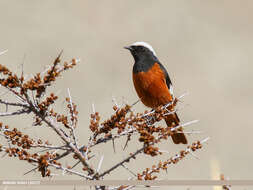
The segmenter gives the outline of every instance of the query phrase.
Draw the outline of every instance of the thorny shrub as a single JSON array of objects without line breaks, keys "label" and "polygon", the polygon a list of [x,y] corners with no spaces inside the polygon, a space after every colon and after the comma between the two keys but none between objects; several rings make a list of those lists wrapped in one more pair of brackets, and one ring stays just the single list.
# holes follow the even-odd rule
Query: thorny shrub
[{"label": "thorny shrub", "polygon": [[[177,99],[167,105],[158,107],[154,110],[135,113],[131,108],[136,104],[121,106],[113,105],[114,112],[109,119],[102,121],[99,112],[94,111],[90,116],[90,123],[89,128],[92,134],[88,142],[79,142],[75,131],[77,127],[78,116],[77,105],[72,102],[71,96],[68,89],[69,96],[65,98],[67,114],[62,113],[58,113],[53,109],[58,98],[54,93],[47,94],[48,88],[53,85],[63,72],[75,67],[80,60],[73,59],[69,62],[65,62],[61,65],[60,54],[46,71],[35,74],[31,79],[25,79],[23,72],[19,77],[5,66],[0,64],[0,85],[16,97],[17,102],[10,102],[0,98],[0,104],[7,106],[11,106],[16,109],[14,112],[8,112],[0,113],[0,116],[12,116],[30,114],[34,114],[34,125],[44,125],[49,127],[55,135],[60,137],[63,143],[60,145],[53,145],[47,140],[35,139],[29,136],[17,128],[12,128],[0,122],[0,132],[10,145],[0,145],[0,151],[4,151],[8,156],[17,158],[37,166],[32,170],[40,172],[42,177],[49,176],[52,174],[51,167],[89,180],[102,179],[111,172],[115,170],[119,167],[137,158],[138,155],[145,154],[154,157],[163,153],[159,150],[159,142],[166,139],[174,133],[181,131],[183,125],[175,126],[161,126],[156,124],[167,115],[176,112],[175,107],[177,103]],[[125,159],[116,161],[113,166],[100,173],[100,168],[95,169],[90,163],[92,156],[92,148],[99,144],[113,141],[118,138],[127,137],[126,147],[128,142],[131,141],[134,134],[138,134],[140,148],[130,154]],[[153,180],[158,177],[153,174],[158,173],[162,170],[167,170],[169,165],[177,163],[191,152],[198,150],[207,139],[201,141],[197,141],[187,146],[185,150],[166,160],[158,163],[140,172],[131,178],[142,180]],[[79,160],[75,166],[63,166],[60,160],[70,154],[74,160]],[[73,169],[79,163],[82,164],[83,173]],[[122,189],[129,188],[129,186],[119,186],[118,189]],[[101,166],[103,159],[101,159],[99,165]],[[188,122],[185,126],[192,123]],[[38,151],[40,149],[45,151]]]}]

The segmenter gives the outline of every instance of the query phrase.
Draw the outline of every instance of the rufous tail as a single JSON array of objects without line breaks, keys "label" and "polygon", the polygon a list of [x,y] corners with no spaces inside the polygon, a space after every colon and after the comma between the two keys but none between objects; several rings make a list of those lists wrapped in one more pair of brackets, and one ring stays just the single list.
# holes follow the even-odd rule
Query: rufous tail
[{"label": "rufous tail", "polygon": [[[175,133],[171,135],[172,139],[175,144],[179,144],[181,143],[183,144],[187,144],[187,140],[185,135],[182,130],[183,129],[181,129],[176,130],[181,132],[179,133]],[[180,122],[180,121],[177,114],[175,113],[173,114],[169,114],[165,119],[165,121],[168,127],[178,126]]]}]

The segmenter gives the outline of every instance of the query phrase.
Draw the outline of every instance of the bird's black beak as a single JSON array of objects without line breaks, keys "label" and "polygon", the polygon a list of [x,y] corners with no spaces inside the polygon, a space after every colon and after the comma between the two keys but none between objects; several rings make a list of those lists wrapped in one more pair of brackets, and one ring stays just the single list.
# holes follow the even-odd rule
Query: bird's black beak
[{"label": "bird's black beak", "polygon": [[130,50],[130,51],[134,49],[130,46],[126,46],[123,48]]}]

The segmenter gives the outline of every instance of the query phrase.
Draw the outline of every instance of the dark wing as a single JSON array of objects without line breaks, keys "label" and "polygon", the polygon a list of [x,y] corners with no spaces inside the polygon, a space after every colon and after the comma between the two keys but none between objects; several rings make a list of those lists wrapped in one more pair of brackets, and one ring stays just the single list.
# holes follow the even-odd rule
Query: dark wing
[{"label": "dark wing", "polygon": [[[169,75],[164,66],[159,62],[160,67],[163,71],[164,75],[166,79],[166,83],[170,92],[171,95],[174,100],[173,88]],[[177,133],[173,138],[172,136],[172,138],[174,142],[175,143],[177,144],[182,142],[183,144],[187,144],[187,141],[184,134]],[[176,121],[177,125],[179,124],[180,120],[176,112],[175,114],[172,114],[176,117]]]},{"label": "dark wing", "polygon": [[158,63],[163,72],[166,79],[166,83],[168,88],[169,89],[172,96],[173,98],[173,92],[172,83],[168,74],[164,66],[159,62]]},{"label": "dark wing", "polygon": [[[173,88],[172,83],[168,74],[164,66],[159,62],[158,62],[160,67],[163,71],[166,79],[166,83],[169,90],[170,90],[170,94],[171,94],[173,99],[174,99]],[[176,112],[175,115],[175,116],[177,120],[177,124],[178,122],[179,124],[180,120],[178,116]],[[187,144],[187,140],[186,143],[183,144]]]}]

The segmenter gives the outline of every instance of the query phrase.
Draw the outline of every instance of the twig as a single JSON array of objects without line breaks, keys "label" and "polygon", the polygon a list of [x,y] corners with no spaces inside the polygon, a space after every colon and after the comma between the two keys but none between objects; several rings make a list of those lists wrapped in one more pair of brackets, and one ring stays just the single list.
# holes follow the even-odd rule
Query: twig
[{"label": "twig", "polygon": [[91,174],[95,173],[94,169],[93,169],[87,164],[86,160],[83,155],[79,150],[79,149],[75,147],[64,134],[56,124],[54,124],[49,120],[44,117],[46,116],[41,115],[41,114],[35,107],[30,100],[27,94],[25,93],[24,93],[27,102],[30,106],[31,110],[32,111],[39,117],[40,117],[42,121],[43,121],[57,133],[66,144],[67,146],[71,148],[73,152],[77,155],[78,158],[82,163],[85,168],[87,168],[89,174]]},{"label": "twig", "polygon": [[[180,154],[182,153],[178,154],[177,154],[169,159],[171,161],[174,163],[177,163],[178,159],[181,159],[185,157]],[[155,171],[159,171],[160,168],[159,167],[155,167],[148,171],[147,172],[145,175],[153,173]],[[190,146],[184,150],[184,155],[186,155],[187,153],[191,153],[193,152],[192,150],[192,146],[194,145]],[[200,141],[200,144],[206,143],[210,138],[208,137]]]},{"label": "twig", "polygon": [[120,162],[108,169],[99,175],[98,174],[98,178],[100,178],[107,174],[109,174],[109,173],[117,168],[126,162],[127,162],[131,159],[135,157],[135,156],[143,151],[146,147],[147,146],[143,146],[143,147],[139,149],[135,152],[126,158],[124,159]]},{"label": "twig", "polygon": [[23,109],[20,110],[12,112],[7,113],[9,112],[1,113],[0,112],[0,116],[4,117],[5,116],[12,116],[16,115],[27,114],[31,112],[31,110]]},{"label": "twig", "polygon": [[71,130],[75,146],[76,146],[77,149],[78,147],[78,141],[75,133],[75,129],[73,128],[77,127],[74,125],[76,125],[75,120],[74,122],[76,116],[75,115],[73,106],[72,99],[71,97],[69,88],[67,88],[69,99],[70,100],[71,112],[73,120],[71,118],[72,123],[71,124]]},{"label": "twig", "polygon": [[[163,106],[162,105],[162,109],[165,109],[170,106],[173,105],[174,101],[170,102],[167,104]],[[143,117],[147,116],[151,114],[155,113],[155,110],[153,110],[141,116]],[[176,99],[178,100],[182,98],[189,93],[186,93],[182,95],[178,98]],[[166,114],[171,114],[175,112],[176,111],[173,111]]]},{"label": "twig", "polygon": [[93,178],[90,176],[88,176],[82,173],[69,169],[62,166],[57,165],[55,164],[49,163],[49,166],[52,166],[57,169],[60,169],[64,171],[68,172],[72,174],[79,175],[77,176],[83,177],[90,180],[91,179]]},{"label": "twig", "polygon": [[114,153],[116,153],[115,144],[115,139],[112,139],[112,141]]},{"label": "twig", "polygon": [[139,99],[130,106],[133,107],[135,105],[139,102],[140,102],[140,99]]},{"label": "twig", "polygon": [[74,164],[71,168],[72,169],[78,165],[80,163],[81,163],[80,159],[78,162]]},{"label": "twig", "polygon": [[96,171],[98,173],[100,171],[104,157],[104,155],[102,155],[99,163]]},{"label": "twig", "polygon": [[71,149],[66,146],[67,145],[59,146],[46,145],[40,144],[34,144],[36,145],[31,145],[31,147],[38,148],[45,148],[49,150],[56,149],[65,150],[69,150]]},{"label": "twig", "polygon": [[10,88],[7,86],[1,86],[5,88],[11,92],[12,92],[13,96],[14,94],[15,96],[19,101],[24,102],[26,101],[24,97],[23,97],[17,92],[11,88]]},{"label": "twig", "polygon": [[38,169],[38,166],[24,173],[23,175],[26,175],[32,172],[32,171],[36,171],[34,170]]},{"label": "twig", "polygon": [[185,127],[192,124],[196,123],[200,120],[192,120],[194,121],[185,122],[187,123],[179,124],[178,126],[171,128],[171,132],[172,131],[176,130],[181,127]]},{"label": "twig", "polygon": [[121,166],[124,168],[134,176],[137,177],[137,175],[127,167],[123,164]]},{"label": "twig", "polygon": [[8,102],[4,100],[0,99],[0,103],[3,104],[7,105],[20,107],[24,107],[28,108],[28,104],[16,103]]},{"label": "twig", "polygon": [[127,146],[130,139],[130,136],[128,134],[126,142],[123,148],[124,151]]}]

